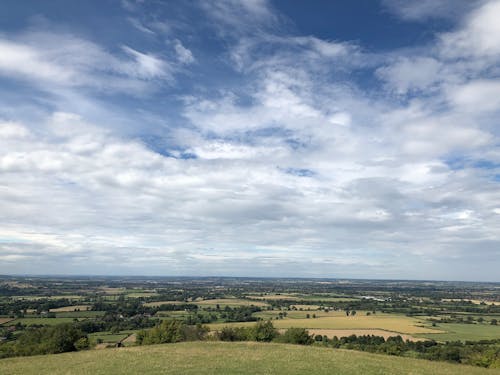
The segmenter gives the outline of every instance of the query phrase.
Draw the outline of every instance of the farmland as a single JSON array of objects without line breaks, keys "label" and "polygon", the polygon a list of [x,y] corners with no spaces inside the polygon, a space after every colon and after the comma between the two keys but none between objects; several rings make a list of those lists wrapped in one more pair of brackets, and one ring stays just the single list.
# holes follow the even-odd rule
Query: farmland
[{"label": "farmland", "polygon": [[88,351],[55,355],[0,360],[0,373],[15,375],[48,374],[109,374],[113,373],[128,374],[200,374],[200,368],[204,374],[298,374],[310,373],[319,374],[341,374],[348,375],[395,374],[410,373],[416,375],[462,375],[484,375],[496,373],[482,368],[443,363],[342,350],[332,350],[321,348],[279,344],[239,343],[186,343],[140,347]]},{"label": "farmland", "polygon": [[[414,342],[430,342],[430,346],[437,346],[438,352],[448,350],[447,342],[478,342],[475,351],[494,353],[500,342],[500,306],[493,302],[500,300],[497,284],[427,282],[423,283],[406,281],[394,282],[352,280],[332,281],[275,279],[175,278],[142,279],[138,278],[89,278],[85,279],[9,278],[2,284],[0,280],[0,356],[8,357],[15,354],[14,347],[19,340],[37,330],[48,333],[63,324],[73,328],[83,341],[78,346],[91,349],[103,349],[118,345],[135,346],[137,337],[143,337],[155,327],[174,321],[180,322],[187,327],[207,327],[212,331],[207,335],[189,336],[197,340],[226,340],[220,333],[226,328],[247,327],[242,331],[231,331],[229,340],[253,340],[251,332],[256,323],[270,321],[278,337],[277,342],[285,340],[288,330],[303,330],[315,346],[366,350],[353,337],[377,337],[381,339],[368,350],[393,353],[391,347],[398,340]],[[396,350],[396,354],[428,358],[430,354],[416,352],[417,347],[405,345]],[[488,366],[493,364],[496,357],[485,358]],[[481,345],[479,340],[494,340]],[[465,363],[475,363],[468,356]],[[447,360],[445,355],[433,359]],[[462,348],[463,353],[471,352]]]},{"label": "farmland", "polygon": [[[295,327],[299,328],[316,329],[348,330],[353,329],[357,330],[362,329],[375,329],[406,334],[426,334],[430,333],[435,334],[439,334],[445,332],[435,329],[422,327],[422,322],[417,319],[401,316],[387,314],[381,315],[358,315],[351,317],[344,316],[324,316],[312,319],[282,319],[274,321],[275,328],[283,329]],[[228,325],[223,323],[209,324],[210,328],[216,330]],[[230,323],[235,326],[247,326],[251,323]]]}]

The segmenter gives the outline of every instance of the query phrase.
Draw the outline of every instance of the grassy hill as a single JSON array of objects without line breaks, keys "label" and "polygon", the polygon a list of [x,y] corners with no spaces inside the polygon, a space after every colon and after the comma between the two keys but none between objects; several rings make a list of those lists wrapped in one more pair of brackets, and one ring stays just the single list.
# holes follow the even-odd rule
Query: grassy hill
[{"label": "grassy hill", "polygon": [[382,375],[395,374],[448,374],[452,375],[499,374],[500,371],[445,363],[342,350],[281,344],[206,342],[185,343],[87,351],[54,355],[4,359],[0,361],[0,374],[128,374],[306,374],[378,374]]}]

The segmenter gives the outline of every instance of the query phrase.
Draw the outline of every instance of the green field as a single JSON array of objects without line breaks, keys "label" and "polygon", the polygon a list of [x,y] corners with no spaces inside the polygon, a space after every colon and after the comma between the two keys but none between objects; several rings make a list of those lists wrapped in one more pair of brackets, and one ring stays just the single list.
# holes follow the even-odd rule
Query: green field
[{"label": "green field", "polygon": [[76,311],[72,312],[64,312],[56,313],[56,317],[59,318],[93,318],[105,315],[105,311]]},{"label": "green field", "polygon": [[219,374],[285,374],[289,375],[310,374],[380,375],[403,374],[422,375],[426,374],[439,375],[477,375],[498,374],[499,371],[446,363],[366,353],[317,347],[308,347],[280,344],[242,343],[195,342],[187,343],[113,349],[93,350],[74,353],[18,358],[0,359],[0,373],[14,375],[49,374]]},{"label": "green field", "polygon": [[471,340],[471,341],[487,339],[500,339],[500,326],[493,326],[489,324],[470,324],[448,323],[440,323],[434,328],[445,331],[447,333],[435,334],[421,334],[416,336],[429,338],[438,341],[462,341]]}]

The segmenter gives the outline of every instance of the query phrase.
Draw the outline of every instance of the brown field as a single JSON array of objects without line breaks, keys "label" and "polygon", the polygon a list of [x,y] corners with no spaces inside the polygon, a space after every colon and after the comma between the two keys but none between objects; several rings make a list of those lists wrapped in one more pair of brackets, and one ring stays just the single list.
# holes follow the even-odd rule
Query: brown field
[{"label": "brown field", "polygon": [[395,332],[377,329],[319,329],[311,329],[307,331],[311,334],[325,336],[325,335],[329,338],[333,338],[335,335],[339,338],[354,335],[358,336],[369,335],[381,336],[386,339],[390,337],[401,336],[403,340],[418,341],[425,341],[425,338],[416,338],[410,335],[402,334]]},{"label": "brown field", "polygon": [[51,312],[71,312],[79,310],[80,311],[86,311],[90,310],[92,306],[90,305],[73,305],[71,306],[66,306],[58,308],[54,308],[49,310]]},{"label": "brown field", "polygon": [[0,318],[0,325],[7,323],[16,319],[12,318]]}]

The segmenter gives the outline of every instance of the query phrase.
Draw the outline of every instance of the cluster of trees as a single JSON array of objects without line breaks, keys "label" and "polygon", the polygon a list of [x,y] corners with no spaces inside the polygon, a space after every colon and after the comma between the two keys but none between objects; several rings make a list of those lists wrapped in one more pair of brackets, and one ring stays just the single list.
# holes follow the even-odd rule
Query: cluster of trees
[{"label": "cluster of trees", "polygon": [[496,340],[485,340],[474,342],[474,341],[438,343],[432,340],[426,341],[405,341],[399,336],[386,338],[379,336],[360,336],[352,335],[347,337],[329,339],[325,336],[316,336],[315,339],[330,347],[337,348],[349,349],[400,356],[407,356],[431,360],[446,361],[493,368],[500,368],[500,339]]},{"label": "cluster of trees", "polygon": [[189,341],[204,340],[207,336],[209,329],[206,327],[199,324],[194,326],[188,325],[184,322],[179,320],[164,320],[152,329],[139,331],[136,336],[136,343],[139,345],[146,345],[168,343],[172,343],[184,341]]},{"label": "cluster of trees", "polygon": [[89,346],[89,340],[85,333],[72,324],[63,324],[59,325],[40,328],[29,328],[22,333],[16,341],[8,341],[0,345],[0,358],[16,356],[24,356],[44,354],[52,354],[87,349]]}]

